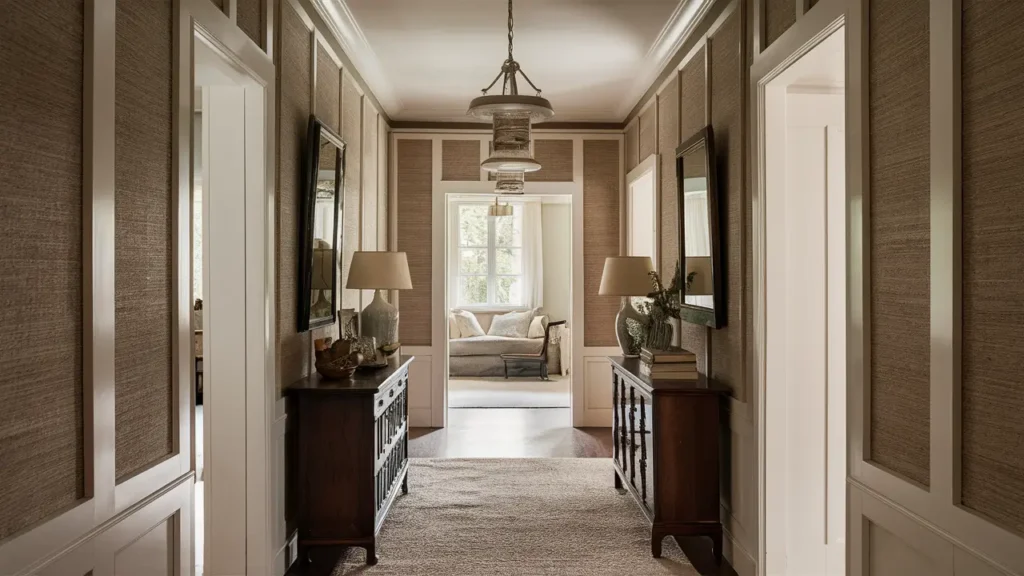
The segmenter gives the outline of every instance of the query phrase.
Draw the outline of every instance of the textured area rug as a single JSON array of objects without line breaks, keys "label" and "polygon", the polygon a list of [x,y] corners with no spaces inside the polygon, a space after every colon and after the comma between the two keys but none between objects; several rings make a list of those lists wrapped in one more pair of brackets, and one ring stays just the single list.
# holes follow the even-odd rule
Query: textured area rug
[{"label": "textured area rug", "polygon": [[552,459],[451,460],[413,459],[410,471],[410,494],[398,497],[378,539],[379,565],[365,566],[363,549],[350,549],[332,574],[338,576],[351,574],[421,576],[457,575],[464,576],[532,575],[603,576],[642,575],[698,575],[672,538],[665,538],[662,559],[650,557],[650,527],[630,495],[614,490],[612,465],[609,459]]},{"label": "textured area rug", "polygon": [[542,381],[537,378],[473,378],[449,377],[448,400],[450,408],[570,408],[570,389],[571,383],[569,377],[552,375],[550,381]]}]

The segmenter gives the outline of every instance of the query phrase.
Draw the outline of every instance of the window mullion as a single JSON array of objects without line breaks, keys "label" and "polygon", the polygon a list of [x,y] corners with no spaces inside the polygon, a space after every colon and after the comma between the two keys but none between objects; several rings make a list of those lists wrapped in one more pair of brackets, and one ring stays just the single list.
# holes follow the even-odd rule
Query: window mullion
[{"label": "window mullion", "polygon": [[495,218],[488,218],[488,252],[487,256],[488,268],[487,278],[488,292],[488,304],[493,305],[496,301],[496,281],[495,277],[496,269],[496,252],[495,248],[496,240],[496,233]]}]

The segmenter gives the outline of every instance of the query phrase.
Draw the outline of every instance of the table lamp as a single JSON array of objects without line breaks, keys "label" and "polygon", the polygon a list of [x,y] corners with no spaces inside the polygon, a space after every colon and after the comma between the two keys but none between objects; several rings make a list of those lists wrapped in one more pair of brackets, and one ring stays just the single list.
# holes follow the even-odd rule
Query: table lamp
[{"label": "table lamp", "polygon": [[632,319],[641,324],[645,324],[647,319],[631,305],[630,296],[646,296],[653,290],[649,273],[654,271],[653,264],[649,256],[606,257],[599,291],[599,295],[622,296],[621,307],[616,317],[616,334],[618,343],[624,356],[633,357],[638,355],[637,344],[629,333],[626,321]]},{"label": "table lamp", "polygon": [[358,251],[353,254],[346,285],[347,289],[375,289],[374,299],[360,314],[361,335],[375,337],[378,347],[396,343],[398,339],[399,310],[382,299],[381,290],[411,289],[412,287],[406,252],[380,252]]}]

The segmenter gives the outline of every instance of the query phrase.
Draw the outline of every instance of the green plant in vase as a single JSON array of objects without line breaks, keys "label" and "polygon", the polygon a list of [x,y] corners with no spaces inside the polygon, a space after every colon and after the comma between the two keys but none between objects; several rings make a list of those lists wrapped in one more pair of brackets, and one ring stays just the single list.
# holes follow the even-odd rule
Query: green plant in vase
[{"label": "green plant in vase", "polygon": [[[647,315],[648,321],[645,339],[645,345],[655,349],[665,349],[671,344],[673,330],[669,319],[680,319],[680,304],[679,295],[682,281],[681,266],[677,261],[672,279],[667,289],[664,285],[659,274],[653,271],[649,273],[653,290],[649,293],[641,311]],[[692,274],[687,277],[687,287],[692,280]]]}]

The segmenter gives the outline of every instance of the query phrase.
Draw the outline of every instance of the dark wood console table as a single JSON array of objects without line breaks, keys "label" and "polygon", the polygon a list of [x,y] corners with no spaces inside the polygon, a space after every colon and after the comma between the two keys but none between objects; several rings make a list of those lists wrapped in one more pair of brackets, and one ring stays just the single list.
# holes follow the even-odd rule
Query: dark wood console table
[{"label": "dark wood console table", "polygon": [[729,389],[703,376],[697,381],[652,381],[640,374],[640,360],[633,358],[611,357],[613,377],[613,456],[616,488],[628,490],[652,524],[651,549],[653,557],[660,557],[664,536],[706,536],[711,538],[716,562],[722,563],[722,526],[720,518],[720,486],[719,482],[720,432],[719,427],[721,400]]},{"label": "dark wood console table", "polygon": [[319,546],[356,546],[366,548],[367,564],[377,564],[376,537],[400,488],[403,494],[408,492],[408,368],[414,357],[403,356],[392,360],[388,367],[372,370],[358,370],[351,380],[328,381],[315,374],[291,384],[285,391],[294,402],[289,418],[296,418],[291,447],[294,456],[289,473],[292,480],[297,513],[299,558],[307,561],[309,548]]}]

